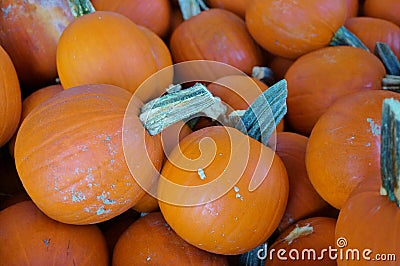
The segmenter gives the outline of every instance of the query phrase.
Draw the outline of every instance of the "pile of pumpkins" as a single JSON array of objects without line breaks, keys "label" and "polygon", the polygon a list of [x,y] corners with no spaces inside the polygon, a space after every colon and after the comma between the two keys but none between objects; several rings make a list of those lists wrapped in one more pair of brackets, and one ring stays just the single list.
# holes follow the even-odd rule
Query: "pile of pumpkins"
[{"label": "pile of pumpkins", "polygon": [[[391,179],[392,192],[382,188],[382,182],[392,170],[393,159],[387,167],[382,165],[381,144],[387,137],[382,134],[382,107],[385,99],[400,99],[398,92],[400,69],[400,2],[395,0],[207,0],[150,0],[11,1],[3,0],[0,4],[0,239],[0,264],[9,265],[174,265],[364,265],[379,262],[376,255],[384,255],[386,265],[397,265],[394,255],[400,248],[399,209],[397,205],[399,180]],[[287,112],[282,120],[278,121],[269,145],[208,117],[178,123],[174,131],[150,135],[140,119],[141,108],[155,98],[161,97],[174,81],[173,64],[209,59],[235,68],[243,75],[223,77],[226,83],[235,86],[247,86],[250,79],[262,94],[283,78],[287,83]],[[233,110],[245,110],[252,104],[216,82],[204,83],[210,92]],[[300,258],[292,250],[313,249],[319,255],[329,248],[341,251],[371,250],[367,257],[348,259],[342,257]],[[212,198],[221,185],[217,181],[221,175],[236,179],[220,196]],[[139,89],[153,74],[162,72],[147,90]],[[273,75],[260,79],[253,73],[257,66]],[[168,199],[159,199],[142,187],[143,182]],[[267,250],[286,250],[286,261]],[[256,188],[248,189],[253,179],[261,180]],[[391,155],[398,153],[397,142],[392,143]],[[190,190],[206,184],[210,186],[203,190]],[[212,159],[204,163],[209,152]],[[181,189],[168,186],[172,182]],[[183,91],[192,84],[183,84]]]}]

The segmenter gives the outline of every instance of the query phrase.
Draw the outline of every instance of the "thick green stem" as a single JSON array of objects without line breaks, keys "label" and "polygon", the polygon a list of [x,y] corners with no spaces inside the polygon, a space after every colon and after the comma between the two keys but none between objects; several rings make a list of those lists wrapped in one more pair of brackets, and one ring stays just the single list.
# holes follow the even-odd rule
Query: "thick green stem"
[{"label": "thick green stem", "polygon": [[68,2],[71,12],[75,18],[94,12],[95,12],[95,10],[90,0],[68,0]]},{"label": "thick green stem", "polygon": [[380,159],[381,165],[381,176],[382,180],[381,195],[387,195],[390,201],[395,201],[398,207],[400,207],[400,101],[393,99],[385,99],[383,103],[382,112],[381,142],[381,155]]},{"label": "thick green stem", "polygon": [[369,50],[361,41],[358,37],[348,30],[345,26],[341,26],[335,34],[332,39],[330,43],[331,46],[338,46],[342,45],[355,47],[363,49],[369,51]]},{"label": "thick green stem", "polygon": [[203,0],[179,0],[179,5],[182,15],[184,19],[185,20],[189,19],[189,18],[198,14],[203,10],[207,10],[208,8],[204,2]]},{"label": "thick green stem", "polygon": [[398,59],[389,46],[385,43],[377,42],[375,48],[374,52],[377,57],[381,60],[385,67],[388,75],[400,76],[400,63]]}]

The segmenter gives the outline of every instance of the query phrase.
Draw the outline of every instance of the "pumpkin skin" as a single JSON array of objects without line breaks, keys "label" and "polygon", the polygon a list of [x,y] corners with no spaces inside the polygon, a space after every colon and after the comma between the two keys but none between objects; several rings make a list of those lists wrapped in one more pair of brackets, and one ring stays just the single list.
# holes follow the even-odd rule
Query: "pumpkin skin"
[{"label": "pumpkin skin", "polygon": [[305,55],[297,59],[289,68],[285,76],[288,83],[287,112],[286,119],[292,131],[308,136],[320,116],[338,99],[347,94],[363,90],[376,90],[382,88],[381,82],[386,73],[385,67],[376,56],[362,49],[346,46],[336,46],[323,48]]},{"label": "pumpkin skin", "polygon": [[[329,265],[336,266],[336,260],[329,257],[329,253],[325,252],[322,259],[316,259],[321,256],[323,248],[328,252],[329,247],[334,248],[335,244],[335,233],[336,219],[327,217],[313,217],[311,218],[302,220],[293,225],[283,232],[281,234],[275,242],[271,245],[270,250],[274,249],[276,251],[283,249],[287,251],[283,256],[289,259],[285,260],[281,260],[277,257],[277,253],[273,254],[272,260],[266,259],[265,264],[266,266],[285,265],[310,265],[314,266],[319,265]],[[296,236],[298,237],[290,237],[289,234],[298,227],[300,228],[305,226],[314,228],[313,229],[312,233]],[[304,259],[302,259],[302,251],[311,249],[315,250],[316,258],[314,260],[310,252],[310,259],[308,259],[308,253],[304,253]],[[289,253],[292,249],[297,250],[299,254]],[[291,259],[291,255],[296,259]],[[295,257],[299,255],[298,259]]]},{"label": "pumpkin skin", "polygon": [[347,18],[354,17],[356,17],[358,15],[359,9],[359,1],[357,0],[345,0],[345,3],[347,7]]},{"label": "pumpkin skin", "polygon": [[246,9],[250,2],[250,0],[230,0],[232,1],[226,0],[208,0],[207,2],[208,6],[212,7],[213,8],[220,8],[225,9],[234,13],[244,19],[245,17],[245,13]]},{"label": "pumpkin skin", "polygon": [[309,138],[306,155],[306,165],[310,180],[316,190],[321,196],[325,200],[337,209],[341,209],[352,191],[362,180],[372,178],[379,176],[380,170],[380,130],[382,111],[382,101],[386,98],[391,98],[400,99],[398,94],[390,91],[378,90],[372,90],[354,93],[343,97],[332,105],[320,118],[316,124]]},{"label": "pumpkin skin", "polygon": [[267,65],[272,71],[274,75],[275,80],[279,80],[284,79],[286,73],[289,68],[293,63],[296,60],[288,59],[283,57],[277,56],[273,56],[269,61]]},{"label": "pumpkin skin", "polygon": [[228,265],[227,257],[210,253],[197,248],[187,243],[174,232],[167,223],[160,212],[153,212],[140,218],[131,225],[121,236],[115,246],[113,256],[112,265],[116,266],[123,265],[142,265],[146,264],[161,265],[166,263],[172,265]]},{"label": "pumpkin skin", "polygon": [[[161,174],[163,178],[176,184],[190,187],[207,184],[215,180],[207,190],[195,188],[195,192],[177,187],[172,188],[161,178],[158,185],[158,195],[160,209],[165,219],[174,231],[187,242],[201,249],[218,254],[239,254],[249,251],[265,241],[274,231],[283,215],[286,206],[288,193],[288,180],[285,167],[279,157],[270,149],[259,142],[241,133],[233,128],[218,126],[204,128],[194,132],[181,141],[164,165]],[[249,187],[252,177],[261,182],[257,189],[250,192]],[[210,159],[207,154],[201,154],[199,147],[199,141],[203,141],[201,149],[204,153],[211,152],[215,146],[215,156]],[[234,187],[229,187],[230,181],[226,179],[240,178]],[[203,168],[205,176],[204,181],[199,177],[198,168]],[[210,162],[205,168],[203,162]],[[204,141],[211,138],[213,142]],[[191,171],[186,169],[197,169]]]},{"label": "pumpkin skin", "polygon": [[367,17],[354,17],[346,20],[345,25],[349,30],[353,33],[367,46],[370,51],[374,51],[376,42],[382,42],[388,44],[389,46],[397,57],[400,58],[400,27],[393,23],[387,20],[377,18]]},{"label": "pumpkin skin", "polygon": [[287,170],[289,181],[289,194],[287,206],[283,217],[277,229],[279,233],[282,232],[292,224],[300,220],[322,212],[326,210],[330,207],[319,195],[315,190],[310,181],[307,172],[305,162],[306,150],[308,142],[308,138],[299,134],[288,132],[279,132],[276,136],[276,153],[282,160]]},{"label": "pumpkin skin", "polygon": [[400,4],[398,1],[394,0],[365,0],[365,1],[363,5],[363,14],[370,17],[374,17],[384,19],[392,22],[400,26],[400,19],[398,15],[400,11]]},{"label": "pumpkin skin", "polygon": [[62,32],[74,19],[67,1],[52,1],[48,0],[42,1],[37,0],[29,1],[23,1],[5,0],[0,2],[0,43],[9,54],[15,66],[22,87],[30,93],[36,89],[43,87],[54,81],[57,76],[56,59],[56,50],[58,41]]},{"label": "pumpkin skin", "polygon": [[[164,157],[159,136],[150,137],[144,129],[138,117],[133,115],[130,123],[122,127],[126,108],[131,97],[130,93],[116,86],[103,84],[79,86],[63,91],[35,108],[24,120],[18,132],[15,147],[15,158],[17,170],[21,180],[28,194],[39,208],[48,216],[63,223],[76,224],[96,223],[107,220],[118,215],[135,205],[145,193],[131,174],[124,156],[124,152],[132,152],[135,156],[130,156],[141,163],[149,156],[155,169],[160,169]],[[155,172],[144,164],[136,171],[151,180]],[[138,136],[125,141],[126,146],[124,151],[122,145],[122,134],[132,134]],[[136,116],[139,112],[139,105],[136,112]]]},{"label": "pumpkin skin", "polygon": [[259,48],[250,35],[243,20],[233,13],[223,9],[212,8],[198,14],[182,22],[173,32],[170,39],[170,50],[175,63],[192,60],[213,60],[227,64],[237,68],[247,74],[251,74],[252,68],[263,63],[263,56]]},{"label": "pumpkin skin", "polygon": [[58,222],[51,219],[45,215],[34,205],[32,201],[24,201],[15,204],[7,208],[0,212],[0,240],[8,245],[0,246],[0,256],[4,265],[46,265],[52,261],[59,265],[82,265],[87,263],[95,265],[108,265],[109,257],[106,242],[102,233],[97,226],[93,225],[81,226],[69,225]]},{"label": "pumpkin skin", "polygon": [[[399,217],[399,209],[394,202],[389,201],[388,197],[380,195],[381,180],[379,174],[373,177],[366,178],[355,188],[340,211],[335,232],[336,238],[346,237],[348,245],[344,248],[349,249],[359,249],[360,255],[364,249],[370,249],[373,253],[368,255],[372,260],[376,254],[394,254],[399,250],[400,242],[400,231],[398,230],[400,222]],[[337,260],[338,266],[360,265],[360,261],[346,260]],[[389,259],[383,264],[391,266],[398,265],[398,261],[390,261]],[[382,261],[368,261],[368,265],[377,265],[382,264]],[[368,236],[368,241],[364,241],[366,236]],[[361,261],[366,261],[362,257]]]},{"label": "pumpkin skin", "polygon": [[169,28],[169,23],[164,23],[170,20],[171,12],[171,5],[169,0],[155,0],[151,1],[131,0],[116,1],[100,0],[92,0],[91,2],[96,10],[101,11],[113,11],[121,14],[127,17],[132,20],[135,24],[143,26],[149,29],[161,37],[165,37],[168,32]]},{"label": "pumpkin skin", "polygon": [[314,0],[301,1],[287,0],[253,0],[246,10],[246,15],[245,19],[248,30],[257,43],[266,50],[275,55],[278,55],[286,58],[293,59],[312,51],[327,46],[330,42],[335,33],[345,21],[347,13],[347,8],[344,1]]},{"label": "pumpkin skin", "polygon": [[21,91],[16,71],[12,61],[6,51],[0,46],[0,75],[1,79],[0,84],[0,118],[1,116],[0,125],[0,147],[4,146],[11,138],[16,130],[19,124],[22,107]]},{"label": "pumpkin skin", "polygon": [[[57,48],[56,58],[57,62],[57,68],[62,86],[66,89],[83,84],[100,84],[104,83],[119,86],[133,93],[143,81],[158,70],[157,61],[154,57],[150,41],[143,33],[136,24],[126,17],[117,13],[109,11],[97,11],[78,18],[66,28],[60,38]],[[171,83],[171,80],[166,80],[165,88]]]}]

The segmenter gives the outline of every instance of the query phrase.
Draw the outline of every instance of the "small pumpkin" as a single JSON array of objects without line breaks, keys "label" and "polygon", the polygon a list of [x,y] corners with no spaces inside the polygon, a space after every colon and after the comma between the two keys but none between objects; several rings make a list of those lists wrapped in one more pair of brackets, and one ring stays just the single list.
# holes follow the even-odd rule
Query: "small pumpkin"
[{"label": "small pumpkin", "polygon": [[313,129],[309,138],[306,155],[306,165],[308,174],[311,182],[318,193],[331,205],[340,210],[353,190],[362,180],[373,178],[379,175],[380,171],[379,160],[381,131],[380,133],[382,110],[382,103],[385,98],[392,98],[399,99],[400,97],[397,93],[383,90],[369,90],[354,93],[344,96],[335,102],[320,118]]},{"label": "small pumpkin", "polygon": [[387,20],[392,22],[400,26],[400,19],[398,15],[400,11],[400,4],[398,1],[394,0],[365,0],[363,4],[363,14],[366,16],[379,18]]},{"label": "small pumpkin", "polygon": [[308,136],[321,115],[337,100],[342,96],[359,91],[374,90],[382,89],[382,80],[386,73],[385,67],[379,59],[374,55],[362,49],[348,46],[334,46],[320,49],[300,57],[292,64],[286,73],[285,78],[288,83],[288,97],[287,101],[288,111],[286,117],[289,127],[293,131]]},{"label": "small pumpkin", "polygon": [[167,223],[160,212],[153,212],[142,217],[135,221],[125,230],[116,243],[113,254],[112,264],[116,266],[123,265],[142,265],[146,264],[161,265],[165,264],[176,265],[228,265],[227,257],[210,253],[197,248],[189,244],[177,235]]},{"label": "small pumpkin", "polygon": [[[135,205],[141,198],[145,192],[131,174],[124,155],[129,152],[137,165],[136,174],[140,173],[147,180],[157,177],[163,161],[164,156],[161,146],[160,135],[152,137],[148,135],[138,117],[140,104],[137,100],[137,109],[131,108],[131,112],[136,111],[129,119],[129,123],[123,124],[126,109],[131,98],[131,94],[126,90],[112,85],[102,84],[92,84],[79,86],[65,90],[35,108],[24,120],[18,132],[15,145],[15,160],[19,176],[28,194],[39,208],[48,216],[63,223],[76,224],[85,224],[102,222],[116,216]],[[137,137],[125,141],[126,147],[122,148],[122,134],[132,134]],[[148,165],[142,161],[151,161],[153,165]]]},{"label": "small pumpkin", "polygon": [[78,226],[65,224],[52,220],[44,214],[36,207],[32,201],[24,201],[15,204],[5,209],[0,212],[0,240],[8,245],[0,245],[0,256],[3,265],[46,265],[50,262],[54,262],[58,265],[80,265],[84,264],[101,265],[108,265],[109,261],[109,255],[105,239],[102,233],[98,227],[94,225]]},{"label": "small pumpkin", "polygon": [[12,61],[6,51],[0,46],[0,116],[1,117],[0,124],[0,147],[4,146],[12,137],[16,131],[18,127],[20,119],[22,107],[21,91],[16,71]]}]

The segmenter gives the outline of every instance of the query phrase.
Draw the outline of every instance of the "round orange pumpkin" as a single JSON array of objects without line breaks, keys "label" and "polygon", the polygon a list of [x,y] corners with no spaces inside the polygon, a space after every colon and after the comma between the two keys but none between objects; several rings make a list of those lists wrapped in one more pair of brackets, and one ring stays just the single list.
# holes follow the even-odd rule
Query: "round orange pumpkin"
[{"label": "round orange pumpkin", "polygon": [[286,58],[293,59],[312,51],[327,46],[330,42],[337,30],[344,24],[347,13],[347,9],[344,0],[333,1],[327,0],[311,0],[305,1],[283,0],[253,0],[246,10],[246,17],[245,19],[248,30],[257,43],[272,54],[281,56]]},{"label": "round orange pumpkin", "polygon": [[164,165],[162,171],[158,186],[158,196],[160,209],[166,221],[177,234],[192,245],[210,252],[221,254],[240,254],[248,251],[262,243],[273,233],[283,215],[286,205],[288,193],[288,180],[285,167],[279,157],[269,148],[233,128],[218,126],[212,126],[196,131],[184,138],[173,151]]},{"label": "round orange pumpkin", "polygon": [[30,201],[25,201],[15,204],[5,209],[0,212],[0,241],[5,244],[0,246],[0,251],[1,263],[5,265],[47,265],[51,263],[59,265],[108,265],[109,261],[109,256],[105,239],[102,233],[97,226],[93,225],[80,226],[64,224],[53,220],[45,215]]},{"label": "round orange pumpkin", "polygon": [[[54,219],[65,223],[76,224],[86,224],[100,222],[114,217],[135,205],[145,193],[131,174],[124,156],[124,152],[132,152],[131,158],[135,159],[138,164],[149,157],[154,168],[160,170],[164,155],[161,146],[161,140],[159,136],[151,137],[144,129],[138,117],[140,102],[135,114],[129,119],[130,123],[126,124],[123,130],[123,120],[131,95],[128,91],[112,85],[98,84],[79,86],[63,91],[35,108],[24,120],[18,132],[15,147],[15,159],[18,172],[25,189],[35,203],[45,214]],[[143,163],[136,171],[150,180],[156,177],[155,171]],[[122,145],[122,134],[131,134],[138,136],[125,142],[126,146],[124,151]]]},{"label": "round orange pumpkin", "polygon": [[[122,15],[111,11],[97,11],[78,18],[66,28],[60,38],[57,48],[57,69],[61,83],[65,89],[84,84],[99,84],[103,83],[115,85],[123,88],[133,93],[143,81],[158,70],[158,61],[155,57],[156,54],[152,48],[151,41],[134,22]],[[171,82],[173,77],[168,77],[164,85],[166,88]]]},{"label": "round orange pumpkin", "polygon": [[358,0],[345,0],[345,3],[347,7],[347,18],[353,17],[357,17],[357,16],[359,12],[359,7],[360,5]]},{"label": "round orange pumpkin", "polygon": [[400,26],[400,18],[398,14],[399,14],[400,10],[400,2],[396,0],[365,0],[364,4],[363,5],[363,14],[366,16],[379,18],[387,20],[392,22]]},{"label": "round orange pumpkin", "polygon": [[6,51],[0,46],[0,115],[1,118],[0,123],[0,147],[6,144],[11,138],[17,129],[19,124],[22,106],[21,93],[18,79],[17,74],[12,61]]},{"label": "round orange pumpkin", "polygon": [[245,17],[245,12],[247,7],[251,1],[249,0],[208,0],[207,3],[210,7],[215,8],[220,8],[225,9],[234,13],[244,19]]},{"label": "round orange pumpkin", "polygon": [[173,59],[175,63],[192,60],[213,60],[227,64],[237,68],[247,74],[251,74],[253,67],[263,64],[263,56],[258,46],[251,37],[243,20],[232,12],[223,9],[215,8],[211,8],[187,19],[180,24],[173,32],[170,39],[170,48]]},{"label": "round orange pumpkin", "polygon": [[400,99],[400,95],[391,91],[377,90],[370,90],[355,93],[345,96],[334,103],[320,118],[313,129],[309,139],[306,155],[306,165],[310,180],[317,192],[329,203],[337,209],[341,209],[352,191],[362,180],[373,178],[379,176],[380,170],[379,162],[380,148],[380,133],[382,110],[382,103],[385,98],[391,98]]},{"label": "round orange pumpkin", "polygon": [[129,226],[118,240],[114,249],[112,263],[114,266],[127,265],[142,265],[146,264],[161,265],[165,264],[172,265],[228,265],[227,257],[210,253],[197,248],[187,243],[174,232],[167,223],[160,212],[153,212],[142,217]]},{"label": "round orange pumpkin", "polygon": [[286,117],[289,127],[293,131],[308,136],[319,118],[336,100],[345,95],[362,90],[376,90],[382,88],[382,80],[386,73],[385,67],[379,59],[374,55],[362,49],[346,46],[336,46],[323,48],[300,57],[292,64],[286,73],[285,78],[288,83],[288,94],[287,103],[288,111]]}]

